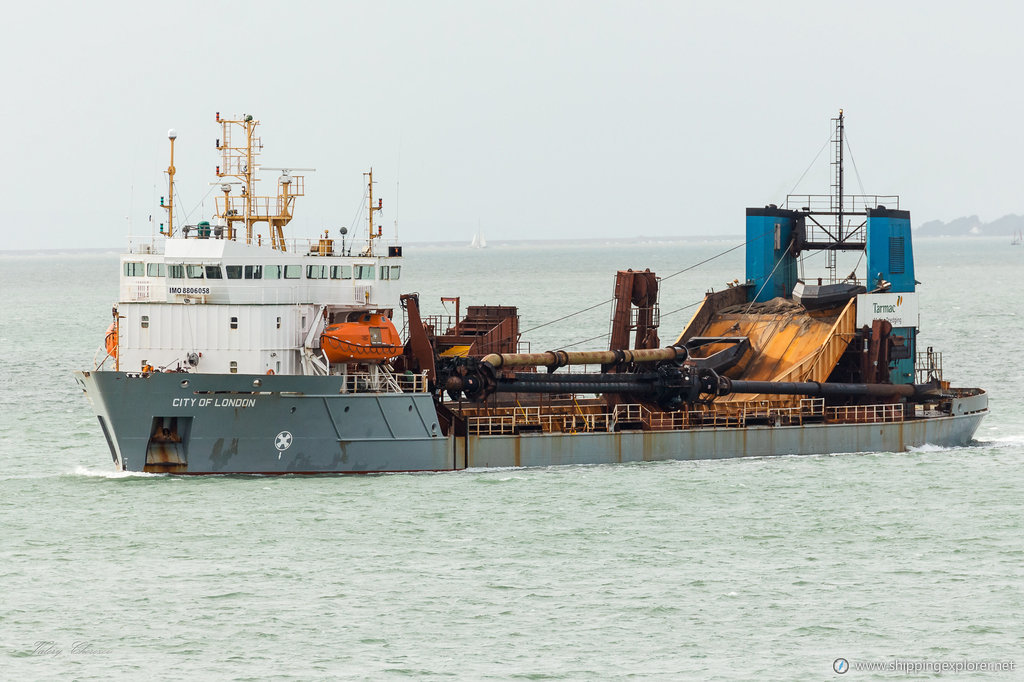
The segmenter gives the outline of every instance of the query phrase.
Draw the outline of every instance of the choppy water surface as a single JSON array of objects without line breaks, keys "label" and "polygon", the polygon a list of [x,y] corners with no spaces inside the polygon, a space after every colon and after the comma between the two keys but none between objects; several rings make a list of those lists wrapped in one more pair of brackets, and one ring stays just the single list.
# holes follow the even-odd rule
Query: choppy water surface
[{"label": "choppy water surface", "polygon": [[[1001,240],[923,240],[915,245],[921,291],[922,343],[943,349],[947,377],[991,390],[992,410],[971,448],[851,455],[381,476],[184,478],[114,474],[99,427],[69,373],[90,363],[116,299],[116,255],[0,256],[2,391],[0,402],[0,675],[5,679],[323,679],[791,679],[835,677],[833,660],[1015,660],[1017,671],[974,676],[1017,678],[1024,663],[1021,615],[1024,611],[1024,549],[1020,491],[1024,485],[1024,372],[1020,364],[1024,251]],[[649,244],[577,247],[407,248],[406,280],[430,312],[440,312],[439,296],[462,295],[464,303],[517,303],[524,330],[611,297],[614,269],[647,266],[665,276],[723,250],[731,243]],[[742,276],[742,250],[665,282],[661,305],[665,314],[695,302],[705,290]],[[530,333],[534,351],[557,347],[607,332],[607,306]],[[693,308],[663,317],[663,338],[685,326]],[[870,680],[874,674],[853,670],[847,677]],[[882,680],[908,675],[875,672]]]}]

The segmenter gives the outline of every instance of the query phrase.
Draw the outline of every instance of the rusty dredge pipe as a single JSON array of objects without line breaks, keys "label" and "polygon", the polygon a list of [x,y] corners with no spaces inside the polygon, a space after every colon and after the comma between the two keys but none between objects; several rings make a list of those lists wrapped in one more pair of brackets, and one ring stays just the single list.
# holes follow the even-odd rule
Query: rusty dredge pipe
[{"label": "rusty dredge pipe", "polygon": [[686,360],[688,351],[681,347],[671,346],[666,348],[623,350],[568,352],[563,350],[548,351],[541,353],[515,354],[488,354],[480,360],[495,369],[506,367],[543,366],[553,370],[563,366],[592,364],[613,365],[628,363],[643,363],[679,360]]},{"label": "rusty dredge pipe", "polygon": [[731,393],[792,395],[820,396],[824,397],[851,396],[898,397],[910,398],[924,396],[932,393],[939,387],[935,384],[879,384],[812,382],[781,382],[732,380],[727,377],[719,377],[719,396]]},{"label": "rusty dredge pipe", "polygon": [[[479,401],[494,393],[605,393],[629,394],[657,403],[664,409],[678,409],[684,405],[734,393],[819,396],[828,397],[874,397],[920,399],[937,394],[940,390],[939,384],[888,384],[748,381],[730,379],[709,368],[684,363],[688,353],[683,347],[672,347],[656,349],[580,352],[552,351],[533,354],[491,354],[480,360],[464,358],[447,367],[441,384],[452,399],[466,398]],[[653,369],[635,372],[574,374],[552,372],[560,366],[582,364],[622,365],[626,363],[657,363]],[[518,372],[510,376],[500,374],[499,368],[542,366],[549,368],[549,373]]]},{"label": "rusty dredge pipe", "polygon": [[[686,348],[672,346],[667,348],[653,349],[571,352],[560,350],[529,354],[490,354],[481,359],[463,358],[450,363],[444,370],[445,378],[439,383],[454,400],[464,396],[472,400],[482,400],[495,392],[514,393],[641,393],[659,401],[669,400],[676,391],[678,381],[672,375],[687,357]],[[661,363],[655,372],[626,373],[554,374],[557,368],[568,365],[599,364],[605,367],[632,364]],[[548,374],[521,372],[510,376],[504,375],[498,370],[519,367],[539,367],[548,367]]]}]

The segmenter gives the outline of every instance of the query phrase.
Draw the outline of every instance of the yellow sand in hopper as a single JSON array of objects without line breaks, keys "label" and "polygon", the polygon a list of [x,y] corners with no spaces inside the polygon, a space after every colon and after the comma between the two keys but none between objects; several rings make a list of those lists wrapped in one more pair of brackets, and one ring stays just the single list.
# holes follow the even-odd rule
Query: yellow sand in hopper
[{"label": "yellow sand in hopper", "polygon": [[[780,298],[760,303],[746,303],[738,296],[743,289],[737,288],[709,295],[676,343],[695,337],[748,337],[751,348],[741,362],[724,373],[734,379],[766,381],[823,382],[827,380],[855,333],[856,316],[855,299],[851,299],[845,306],[807,312],[800,304]],[[718,403],[741,402],[770,398],[762,395],[733,394],[717,398]],[[694,356],[707,357],[726,348],[725,343],[704,346]],[[796,397],[770,396],[773,402],[797,403],[800,399]]]},{"label": "yellow sand in hopper", "polygon": [[440,353],[440,357],[467,357],[471,348],[469,345],[456,345]]}]

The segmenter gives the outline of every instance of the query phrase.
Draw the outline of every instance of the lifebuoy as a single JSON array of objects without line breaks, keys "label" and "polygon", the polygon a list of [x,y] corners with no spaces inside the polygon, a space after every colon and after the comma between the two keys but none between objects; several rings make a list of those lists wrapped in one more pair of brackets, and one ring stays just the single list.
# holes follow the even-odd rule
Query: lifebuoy
[{"label": "lifebuoy", "polygon": [[266,373],[268,375],[274,375],[275,373],[273,369],[268,369]]}]

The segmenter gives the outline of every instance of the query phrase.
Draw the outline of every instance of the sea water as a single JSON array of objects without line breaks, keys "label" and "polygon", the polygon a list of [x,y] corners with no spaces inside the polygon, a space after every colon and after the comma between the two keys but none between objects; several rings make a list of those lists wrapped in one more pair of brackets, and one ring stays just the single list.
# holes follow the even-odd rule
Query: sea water
[{"label": "sea water", "polygon": [[[369,476],[188,478],[114,472],[98,423],[70,372],[90,367],[117,296],[117,253],[0,255],[0,679],[30,679],[567,679],[814,679],[846,677],[844,665],[880,664],[890,671],[850,670],[850,679],[930,677],[938,665],[961,666],[946,678],[1020,678],[1024,664],[1024,513],[1024,371],[1022,365],[1024,250],[1001,239],[920,240],[915,244],[921,313],[921,345],[942,350],[947,379],[989,390],[992,408],[970,447],[903,452]],[[419,291],[425,314],[443,313],[440,296],[461,296],[461,304],[518,304],[531,350],[602,348],[610,317],[607,303],[553,324],[544,324],[611,298],[614,270],[633,267],[671,275],[739,244],[727,241],[493,245],[486,249],[407,245],[402,290]],[[742,248],[662,282],[662,341],[670,341],[685,325],[704,292],[743,276]],[[1002,672],[978,671],[978,662],[998,662]]]}]

